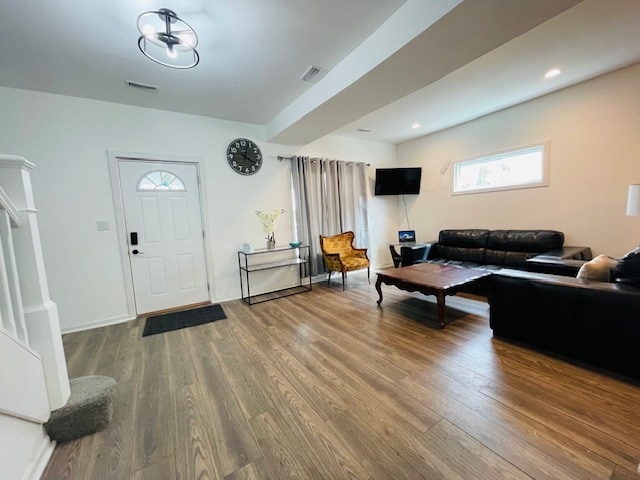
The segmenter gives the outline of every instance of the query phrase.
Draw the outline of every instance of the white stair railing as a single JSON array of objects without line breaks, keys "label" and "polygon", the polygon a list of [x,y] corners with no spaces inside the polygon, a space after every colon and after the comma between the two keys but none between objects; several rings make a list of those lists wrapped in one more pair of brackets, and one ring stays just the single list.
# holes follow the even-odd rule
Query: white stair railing
[{"label": "white stair railing", "polygon": [[5,333],[24,345],[28,347],[29,343],[18,276],[18,270],[13,241],[12,228],[20,228],[22,217],[6,192],[0,186],[0,327]]},{"label": "white stair railing", "polygon": [[30,172],[36,165],[19,156],[0,155],[0,333],[35,353],[41,360],[46,386],[50,411],[63,407],[70,395],[69,382],[56,303],[50,299],[41,244]]},{"label": "white stair railing", "polygon": [[54,444],[43,427],[52,413],[64,406],[70,395],[69,382],[56,303],[49,298],[49,294],[30,173],[36,165],[19,156],[0,155],[0,467],[0,479],[39,479],[53,451]]}]

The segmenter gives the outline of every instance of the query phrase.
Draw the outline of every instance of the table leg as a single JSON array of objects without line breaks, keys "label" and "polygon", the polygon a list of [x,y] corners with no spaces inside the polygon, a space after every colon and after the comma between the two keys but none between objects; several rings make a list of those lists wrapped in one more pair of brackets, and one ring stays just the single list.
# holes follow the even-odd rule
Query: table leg
[{"label": "table leg", "polygon": [[376,289],[379,295],[379,299],[377,300],[377,304],[380,305],[383,299],[383,297],[381,287],[382,281],[380,277],[378,276],[375,286]]},{"label": "table leg", "polygon": [[445,329],[445,295],[441,290],[436,293],[437,302],[437,306],[439,325],[441,329]]}]

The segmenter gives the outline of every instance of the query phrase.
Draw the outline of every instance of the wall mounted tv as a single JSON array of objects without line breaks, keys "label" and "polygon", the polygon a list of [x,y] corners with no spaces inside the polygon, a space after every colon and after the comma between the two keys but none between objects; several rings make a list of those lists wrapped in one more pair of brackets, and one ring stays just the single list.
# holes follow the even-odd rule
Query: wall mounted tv
[{"label": "wall mounted tv", "polygon": [[381,195],[419,194],[421,182],[421,167],[413,167],[409,168],[382,168],[376,169],[375,186],[374,192],[376,196]]}]

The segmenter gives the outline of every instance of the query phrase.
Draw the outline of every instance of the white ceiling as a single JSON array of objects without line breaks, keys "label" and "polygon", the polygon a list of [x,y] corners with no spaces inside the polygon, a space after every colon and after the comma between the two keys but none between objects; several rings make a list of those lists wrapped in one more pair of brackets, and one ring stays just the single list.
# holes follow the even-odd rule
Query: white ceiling
[{"label": "white ceiling", "polygon": [[[302,145],[330,133],[352,137],[396,143],[445,128],[640,61],[640,0],[220,0],[213,2],[202,0],[117,0],[109,1],[63,0],[0,0],[0,85],[200,115],[264,126],[264,140]],[[136,19],[140,12],[170,7],[199,33],[201,63],[191,70],[174,70],[151,62],[138,51]],[[311,63],[328,69],[327,75],[312,85],[298,79]],[[143,91],[126,86],[126,80],[159,86],[157,92]],[[563,74],[551,80],[542,80],[544,72],[554,65],[563,69]],[[419,129],[410,129],[415,122],[422,124]]]}]

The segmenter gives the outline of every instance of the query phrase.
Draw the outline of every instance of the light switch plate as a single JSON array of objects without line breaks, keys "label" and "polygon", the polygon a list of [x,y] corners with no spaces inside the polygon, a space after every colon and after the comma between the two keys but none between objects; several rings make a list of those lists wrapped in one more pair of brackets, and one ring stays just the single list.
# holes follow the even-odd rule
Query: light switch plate
[{"label": "light switch plate", "polygon": [[110,225],[109,221],[103,220],[101,220],[96,222],[96,226],[98,231],[106,231],[110,230]]}]

